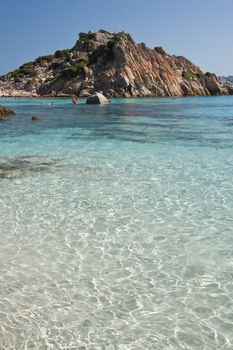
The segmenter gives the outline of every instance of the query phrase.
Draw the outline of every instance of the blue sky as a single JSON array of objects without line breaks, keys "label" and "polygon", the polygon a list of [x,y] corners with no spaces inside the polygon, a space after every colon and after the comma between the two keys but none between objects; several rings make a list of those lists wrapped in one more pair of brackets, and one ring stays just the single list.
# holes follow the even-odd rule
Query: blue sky
[{"label": "blue sky", "polygon": [[145,42],[149,47],[162,46],[171,54],[184,55],[198,65],[202,70],[214,72],[218,74],[233,74],[233,47],[232,43],[233,23],[233,0],[108,0],[3,0],[0,7],[1,13],[0,29],[1,37],[0,75],[16,68],[20,65],[42,55],[52,53],[58,49],[71,48],[77,39],[79,32],[91,30],[95,31],[101,28],[112,31],[129,31],[137,42]]}]

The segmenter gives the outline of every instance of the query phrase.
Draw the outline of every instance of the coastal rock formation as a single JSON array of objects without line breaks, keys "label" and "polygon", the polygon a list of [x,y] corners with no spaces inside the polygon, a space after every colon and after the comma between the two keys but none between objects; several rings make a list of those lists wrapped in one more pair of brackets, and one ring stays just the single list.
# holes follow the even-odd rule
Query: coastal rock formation
[{"label": "coastal rock formation", "polygon": [[34,96],[42,95],[47,96],[67,96],[73,94],[80,97],[92,95],[96,91],[102,91],[105,96],[112,97],[181,96],[192,95],[214,95],[229,94],[232,90],[226,85],[214,74],[208,73],[204,74],[197,66],[182,56],[169,55],[162,47],[148,48],[144,43],[136,44],[130,35],[123,32],[112,33],[101,30],[96,33],[80,33],[79,38],[73,48],[65,50],[58,50],[52,55],[39,57],[33,62],[26,63],[14,71],[0,77],[0,95],[14,96],[16,95],[23,96],[27,95]]},{"label": "coastal rock formation", "polygon": [[0,119],[2,119],[9,116],[14,115],[15,115],[15,112],[12,110],[4,106],[0,105]]},{"label": "coastal rock formation", "polygon": [[105,96],[102,94],[100,93],[96,93],[88,97],[87,98],[86,103],[89,104],[108,104],[109,102]]}]

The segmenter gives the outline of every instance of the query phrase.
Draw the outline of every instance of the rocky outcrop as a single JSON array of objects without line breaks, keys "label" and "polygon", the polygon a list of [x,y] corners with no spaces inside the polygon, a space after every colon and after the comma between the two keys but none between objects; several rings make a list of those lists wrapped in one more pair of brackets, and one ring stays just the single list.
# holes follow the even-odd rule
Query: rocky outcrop
[{"label": "rocky outcrop", "polygon": [[12,110],[4,106],[0,105],[0,119],[4,119],[6,117],[13,115],[15,115],[15,112]]},{"label": "rocky outcrop", "polygon": [[89,104],[100,104],[102,105],[107,104],[109,103],[108,99],[102,94],[100,93],[96,93],[92,95],[88,97],[87,96],[86,103]]},{"label": "rocky outcrop", "polygon": [[184,57],[167,54],[162,47],[148,48],[144,43],[136,44],[130,35],[123,32],[117,33],[110,33],[103,30],[96,33],[80,33],[79,38],[73,48],[67,50],[57,51],[52,55],[40,57],[33,62],[29,62],[0,78],[0,95],[29,95],[68,96],[72,94],[82,97],[91,95],[96,91],[102,91],[107,97],[137,97],[203,95],[219,95],[232,93],[230,87],[221,82],[215,74],[208,73],[204,74],[198,67]]}]

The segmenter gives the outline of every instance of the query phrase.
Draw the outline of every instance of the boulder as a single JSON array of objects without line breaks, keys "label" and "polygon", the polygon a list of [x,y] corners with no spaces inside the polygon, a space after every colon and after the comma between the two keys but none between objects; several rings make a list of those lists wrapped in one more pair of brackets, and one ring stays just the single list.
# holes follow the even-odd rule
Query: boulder
[{"label": "boulder", "polygon": [[86,101],[87,104],[107,104],[109,103],[108,99],[102,94],[100,93],[96,93],[92,95],[87,98]]},{"label": "boulder", "polygon": [[15,115],[15,112],[8,108],[4,106],[0,105],[0,118],[6,117],[11,115]]}]

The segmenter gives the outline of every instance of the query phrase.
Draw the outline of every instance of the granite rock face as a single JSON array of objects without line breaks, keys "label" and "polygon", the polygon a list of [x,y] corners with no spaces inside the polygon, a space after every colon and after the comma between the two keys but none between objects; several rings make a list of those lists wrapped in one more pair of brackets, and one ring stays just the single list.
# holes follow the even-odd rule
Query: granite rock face
[{"label": "granite rock face", "polygon": [[229,94],[232,90],[214,74],[208,73],[204,74],[198,67],[184,57],[167,54],[162,47],[148,48],[144,43],[136,44],[130,35],[123,32],[117,33],[112,33],[102,30],[96,33],[80,33],[79,39],[72,49],[57,51],[52,55],[40,57],[33,62],[26,63],[17,70],[0,77],[0,95],[17,95],[21,96],[30,95],[64,96],[73,94],[82,97],[91,95],[98,91],[109,97],[135,97],[205,95],[216,95]]}]

